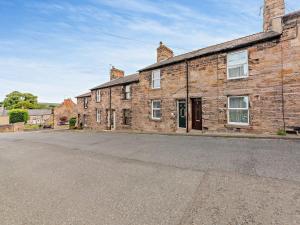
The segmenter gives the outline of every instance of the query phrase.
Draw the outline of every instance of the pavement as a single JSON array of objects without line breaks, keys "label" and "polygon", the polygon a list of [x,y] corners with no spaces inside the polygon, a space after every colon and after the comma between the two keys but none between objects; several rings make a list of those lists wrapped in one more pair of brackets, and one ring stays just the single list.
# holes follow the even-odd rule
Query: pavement
[{"label": "pavement", "polygon": [[284,140],[183,136],[113,133],[100,133],[61,131],[55,132],[37,132],[0,134],[0,225],[7,225],[247,225],[300,225],[300,140]]}]

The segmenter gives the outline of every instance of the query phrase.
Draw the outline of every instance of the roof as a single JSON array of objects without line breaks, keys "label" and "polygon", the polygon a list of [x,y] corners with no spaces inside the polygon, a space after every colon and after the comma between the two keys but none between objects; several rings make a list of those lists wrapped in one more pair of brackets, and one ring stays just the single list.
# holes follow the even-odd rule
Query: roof
[{"label": "roof", "polygon": [[248,46],[252,44],[272,39],[280,36],[282,34],[272,31],[268,32],[262,32],[230,41],[221,44],[215,45],[197,50],[191,52],[176,56],[158,63],[156,63],[145,68],[141,70],[140,71],[140,72],[154,69],[162,67],[168,65],[181,62],[190,59],[196,58],[221,52],[224,52],[244,47]]},{"label": "roof", "polygon": [[92,90],[101,89],[114,86],[127,84],[137,82],[139,81],[139,75],[138,73],[136,74],[125,76],[121,78],[116,79],[106,83],[100,85],[91,89]]},{"label": "roof", "polygon": [[91,92],[90,92],[83,94],[76,97],[77,98],[91,97]]},{"label": "roof", "polygon": [[[28,112],[29,116],[35,116],[50,115],[52,114],[52,110],[50,109],[29,109]],[[0,115],[1,116],[8,116],[9,110],[3,110],[3,111]]]},{"label": "roof", "polygon": [[52,114],[52,110],[50,109],[30,109],[28,110],[29,116],[39,116],[46,115],[50,115]]},{"label": "roof", "polygon": [[294,19],[295,18],[300,17],[300,10],[293,12],[285,15],[284,17],[283,15],[283,20],[285,21],[290,19]]}]

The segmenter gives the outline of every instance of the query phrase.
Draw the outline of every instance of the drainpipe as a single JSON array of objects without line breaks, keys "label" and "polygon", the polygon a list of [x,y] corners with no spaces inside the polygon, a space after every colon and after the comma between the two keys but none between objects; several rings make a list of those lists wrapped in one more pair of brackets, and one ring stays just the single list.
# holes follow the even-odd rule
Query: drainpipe
[{"label": "drainpipe", "polygon": [[188,60],[185,60],[186,68],[186,133],[189,133],[189,69]]},{"label": "drainpipe", "polygon": [[109,118],[109,130],[112,130],[112,91],[110,86],[109,91],[109,115],[110,113]]},{"label": "drainpipe", "polygon": [[281,82],[282,82],[281,86],[282,90],[281,89],[282,110],[283,125],[284,131],[286,131],[286,127],[285,114],[285,107],[284,90],[284,73],[283,75],[284,66],[283,51],[283,47],[281,42],[280,46],[281,44]]}]

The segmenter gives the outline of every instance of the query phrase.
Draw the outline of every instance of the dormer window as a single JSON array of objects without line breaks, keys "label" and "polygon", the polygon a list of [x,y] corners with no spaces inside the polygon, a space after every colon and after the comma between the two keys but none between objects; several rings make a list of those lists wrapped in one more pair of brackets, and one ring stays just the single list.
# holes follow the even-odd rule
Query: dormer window
[{"label": "dormer window", "polygon": [[96,102],[100,102],[101,100],[101,90],[97,90],[96,93]]},{"label": "dormer window", "polygon": [[161,86],[161,71],[159,70],[155,70],[153,71],[152,72],[152,89],[159,89]]},{"label": "dormer window", "polygon": [[239,79],[248,77],[249,73],[248,64],[248,51],[246,50],[244,51],[236,52],[228,54],[227,57],[227,76],[228,80]]}]

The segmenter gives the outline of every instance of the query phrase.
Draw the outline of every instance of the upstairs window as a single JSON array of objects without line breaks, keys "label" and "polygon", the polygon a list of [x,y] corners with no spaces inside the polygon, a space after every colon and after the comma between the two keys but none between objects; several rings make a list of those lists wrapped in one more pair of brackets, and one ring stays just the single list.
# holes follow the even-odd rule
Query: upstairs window
[{"label": "upstairs window", "polygon": [[249,125],[249,97],[247,96],[233,96],[228,98],[228,123],[230,124],[245,125]]},{"label": "upstairs window", "polygon": [[101,100],[101,90],[97,90],[96,93],[96,102],[100,102]]},{"label": "upstairs window", "polygon": [[157,100],[153,100],[152,103],[152,119],[156,120],[160,120],[161,118],[161,101]]},{"label": "upstairs window", "polygon": [[249,72],[248,71],[248,52],[247,50],[245,51],[237,52],[228,54],[227,57],[227,76],[229,80],[234,79],[239,79],[248,77]]},{"label": "upstairs window", "polygon": [[154,70],[156,71],[152,71],[152,89],[158,89],[162,86],[160,85],[161,79],[161,74],[160,70]]},{"label": "upstairs window", "polygon": [[99,123],[101,122],[101,110],[100,109],[96,109],[96,122]]},{"label": "upstairs window", "polygon": [[124,88],[124,98],[127,100],[131,99],[131,85],[126,85]]},{"label": "upstairs window", "polygon": [[84,99],[84,108],[87,109],[88,107],[88,98],[86,96]]}]

